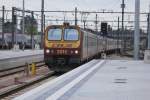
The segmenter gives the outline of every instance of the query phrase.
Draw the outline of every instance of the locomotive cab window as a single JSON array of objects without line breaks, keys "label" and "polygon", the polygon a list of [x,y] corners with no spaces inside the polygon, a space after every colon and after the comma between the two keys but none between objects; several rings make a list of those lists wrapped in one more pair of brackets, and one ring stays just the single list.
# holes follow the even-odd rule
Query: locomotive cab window
[{"label": "locomotive cab window", "polygon": [[69,29],[64,29],[64,40],[66,40],[75,41],[79,39],[79,37],[78,30],[74,29],[70,29],[68,28]]},{"label": "locomotive cab window", "polygon": [[61,40],[62,36],[62,29],[58,28],[54,28],[56,29],[49,29],[48,34],[48,40]]}]

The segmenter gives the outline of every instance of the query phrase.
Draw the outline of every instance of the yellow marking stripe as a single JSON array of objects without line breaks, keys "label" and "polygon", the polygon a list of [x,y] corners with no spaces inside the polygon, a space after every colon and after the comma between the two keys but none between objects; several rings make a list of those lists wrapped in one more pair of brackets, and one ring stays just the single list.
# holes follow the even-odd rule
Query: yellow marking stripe
[{"label": "yellow marking stripe", "polygon": [[45,47],[54,48],[78,48],[80,45],[80,41],[74,42],[68,42],[70,41],[66,42],[50,42],[47,40],[45,44],[47,46]]}]

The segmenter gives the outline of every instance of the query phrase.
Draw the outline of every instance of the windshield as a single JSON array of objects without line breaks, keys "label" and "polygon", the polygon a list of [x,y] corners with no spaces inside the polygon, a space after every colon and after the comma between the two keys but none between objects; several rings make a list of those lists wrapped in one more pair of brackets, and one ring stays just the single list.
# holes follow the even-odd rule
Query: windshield
[{"label": "windshield", "polygon": [[78,31],[75,29],[64,29],[64,40],[74,40],[72,41],[77,40],[78,40],[79,36],[78,35]]},{"label": "windshield", "polygon": [[58,28],[54,29],[49,29],[48,34],[48,40],[61,40],[61,39],[62,35],[61,37],[62,33],[62,29]]}]

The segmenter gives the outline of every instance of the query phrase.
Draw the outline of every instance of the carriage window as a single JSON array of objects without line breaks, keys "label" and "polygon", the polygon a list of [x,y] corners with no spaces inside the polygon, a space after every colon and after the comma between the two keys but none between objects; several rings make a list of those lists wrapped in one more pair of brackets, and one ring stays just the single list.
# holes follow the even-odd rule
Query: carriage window
[{"label": "carriage window", "polygon": [[56,28],[58,29],[49,29],[48,34],[48,40],[61,40],[62,34],[62,29]]},{"label": "carriage window", "polygon": [[65,29],[64,32],[64,40],[74,40],[72,41],[78,40],[79,36],[78,35],[78,30],[74,29]]}]

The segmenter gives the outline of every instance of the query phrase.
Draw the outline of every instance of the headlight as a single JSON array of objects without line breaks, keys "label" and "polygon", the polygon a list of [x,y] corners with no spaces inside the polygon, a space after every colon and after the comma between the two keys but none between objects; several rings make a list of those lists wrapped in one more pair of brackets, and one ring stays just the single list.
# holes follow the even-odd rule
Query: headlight
[{"label": "headlight", "polygon": [[50,50],[48,49],[47,48],[46,53],[50,53]]},{"label": "headlight", "polygon": [[78,50],[77,51],[76,49],[75,54],[78,54]]}]

